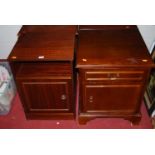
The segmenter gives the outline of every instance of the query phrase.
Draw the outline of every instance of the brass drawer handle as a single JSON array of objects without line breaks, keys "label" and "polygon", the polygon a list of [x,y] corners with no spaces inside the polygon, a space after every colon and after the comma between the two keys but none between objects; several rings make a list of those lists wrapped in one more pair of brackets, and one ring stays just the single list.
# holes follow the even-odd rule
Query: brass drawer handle
[{"label": "brass drawer handle", "polygon": [[116,77],[111,77],[110,80],[116,80],[118,78]]},{"label": "brass drawer handle", "polygon": [[115,80],[120,77],[120,74],[119,73],[115,74],[111,74],[109,72],[107,76],[108,76],[109,79],[110,77],[110,80]]}]

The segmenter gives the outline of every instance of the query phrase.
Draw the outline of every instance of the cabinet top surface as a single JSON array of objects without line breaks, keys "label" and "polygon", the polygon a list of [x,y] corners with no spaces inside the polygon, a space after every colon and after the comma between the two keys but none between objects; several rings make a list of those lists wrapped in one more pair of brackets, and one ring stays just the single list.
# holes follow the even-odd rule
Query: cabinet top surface
[{"label": "cabinet top surface", "polygon": [[18,32],[19,38],[11,53],[9,57],[9,60],[14,61],[41,61],[39,60],[46,61],[60,61],[71,61],[73,60],[74,50],[74,42],[76,30],[77,27],[73,25],[72,26],[62,25],[61,26],[53,25],[52,26],[48,25],[49,26],[23,26],[19,33]]},{"label": "cabinet top surface", "polygon": [[77,60],[76,67],[78,68],[82,67],[97,66],[121,66],[119,67],[126,66],[151,66],[153,65],[150,54],[149,53],[141,36],[137,28],[133,26],[132,28],[127,27],[126,29],[121,29],[119,26],[118,28],[113,26],[109,29],[105,29],[101,31],[93,30],[95,31],[79,31],[79,38],[77,54]]},{"label": "cabinet top surface", "polygon": [[78,28],[80,30],[85,30],[83,31],[90,30],[117,30],[130,29],[134,29],[137,27],[134,25],[116,25],[118,26],[114,25],[79,25]]}]

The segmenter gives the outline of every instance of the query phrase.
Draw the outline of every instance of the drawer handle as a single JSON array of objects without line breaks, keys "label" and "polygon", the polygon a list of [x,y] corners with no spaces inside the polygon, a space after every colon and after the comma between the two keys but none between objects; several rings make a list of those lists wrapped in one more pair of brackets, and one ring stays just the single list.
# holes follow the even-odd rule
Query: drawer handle
[{"label": "drawer handle", "polygon": [[114,77],[111,77],[110,80],[116,80],[118,78]]},{"label": "drawer handle", "polygon": [[120,77],[120,74],[119,73],[115,74],[110,74],[110,73],[106,76],[109,76],[107,77],[111,79],[109,80],[115,80]]},{"label": "drawer handle", "polygon": [[66,100],[66,98],[67,98],[65,94],[64,94],[62,95],[61,96],[61,100]]}]

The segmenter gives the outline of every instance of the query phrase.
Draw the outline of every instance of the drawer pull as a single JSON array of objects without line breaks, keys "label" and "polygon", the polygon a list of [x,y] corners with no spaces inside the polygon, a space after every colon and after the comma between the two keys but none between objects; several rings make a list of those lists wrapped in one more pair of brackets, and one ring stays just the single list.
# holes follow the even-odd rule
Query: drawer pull
[{"label": "drawer pull", "polygon": [[130,81],[142,81],[144,76],[144,71],[130,71],[124,70],[126,71],[86,71],[85,74],[85,80],[90,81],[102,81],[115,80],[119,80],[123,81],[121,80]]},{"label": "drawer pull", "polygon": [[114,77],[111,77],[110,80],[116,80],[118,78]]},{"label": "drawer pull", "polygon": [[119,73],[115,74],[110,74],[110,73],[106,76],[109,78],[111,79],[109,80],[115,80],[120,77]]},{"label": "drawer pull", "polygon": [[61,95],[61,100],[66,100],[66,95],[62,94],[64,95]]}]

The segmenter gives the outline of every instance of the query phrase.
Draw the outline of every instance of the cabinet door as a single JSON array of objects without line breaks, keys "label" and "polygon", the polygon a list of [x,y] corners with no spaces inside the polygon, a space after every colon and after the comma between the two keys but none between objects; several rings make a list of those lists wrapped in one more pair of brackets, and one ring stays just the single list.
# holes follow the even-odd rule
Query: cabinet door
[{"label": "cabinet door", "polygon": [[139,107],[137,107],[140,100],[141,86],[140,84],[120,85],[105,85],[99,84],[91,85],[87,84],[82,88],[84,88],[84,92],[83,101],[84,101],[83,110],[85,112],[100,112],[117,113],[118,115],[118,112],[123,113],[130,113],[135,112],[135,110]]},{"label": "cabinet door", "polygon": [[70,111],[70,107],[69,104],[71,97],[72,96],[68,93],[72,90],[69,90],[71,86],[70,80],[63,80],[65,81],[57,80],[52,80],[42,79],[44,80],[38,79],[18,79],[17,84],[18,82],[19,92],[21,97],[23,101],[25,109],[28,112],[61,112]]}]

